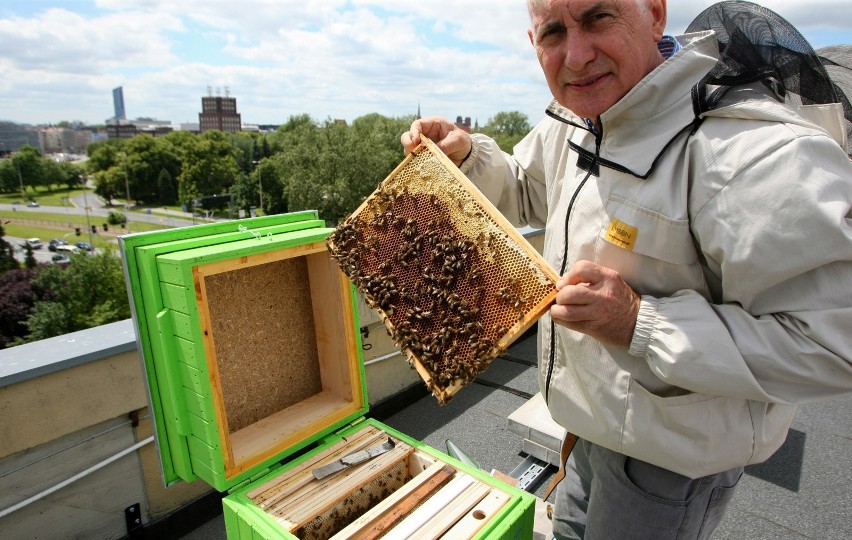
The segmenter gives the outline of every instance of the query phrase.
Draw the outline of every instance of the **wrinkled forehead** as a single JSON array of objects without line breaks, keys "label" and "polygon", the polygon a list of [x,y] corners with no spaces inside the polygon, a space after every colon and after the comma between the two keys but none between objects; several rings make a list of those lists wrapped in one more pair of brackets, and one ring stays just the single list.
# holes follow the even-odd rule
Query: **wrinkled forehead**
[{"label": "wrinkled forehead", "polygon": [[646,4],[646,0],[527,0],[528,10],[532,21],[543,18],[549,18],[566,12],[576,19],[580,19],[584,13],[614,8],[620,8],[632,5],[637,7],[641,10]]}]

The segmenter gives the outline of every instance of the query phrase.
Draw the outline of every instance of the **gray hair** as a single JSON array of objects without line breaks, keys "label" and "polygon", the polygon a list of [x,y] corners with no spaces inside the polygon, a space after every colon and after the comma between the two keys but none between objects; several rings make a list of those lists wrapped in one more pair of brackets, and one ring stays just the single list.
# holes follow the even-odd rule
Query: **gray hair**
[{"label": "gray hair", "polygon": [[[533,11],[539,9],[543,8],[547,4],[548,0],[527,0],[528,11],[532,20]],[[646,14],[649,10],[649,8],[647,0],[635,0],[641,14]]]}]

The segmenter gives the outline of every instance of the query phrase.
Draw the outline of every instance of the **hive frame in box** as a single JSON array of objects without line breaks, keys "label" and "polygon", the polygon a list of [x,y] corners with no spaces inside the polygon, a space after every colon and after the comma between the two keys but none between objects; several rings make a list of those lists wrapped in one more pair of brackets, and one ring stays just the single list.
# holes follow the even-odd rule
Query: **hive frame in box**
[{"label": "hive frame in box", "polygon": [[534,248],[431,141],[422,136],[423,141],[335,231],[328,239],[330,253],[368,301],[379,313],[388,330],[440,404],[445,403],[484,369],[549,308],[555,297],[557,275]]}]

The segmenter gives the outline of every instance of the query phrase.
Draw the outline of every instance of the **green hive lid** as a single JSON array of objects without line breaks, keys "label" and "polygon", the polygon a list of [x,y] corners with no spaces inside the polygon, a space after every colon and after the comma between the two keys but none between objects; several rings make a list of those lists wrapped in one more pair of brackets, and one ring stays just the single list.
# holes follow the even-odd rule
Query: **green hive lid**
[{"label": "green hive lid", "polygon": [[[222,492],[262,472],[283,458],[367,413],[367,403],[354,291],[325,251],[325,238],[330,232],[312,211],[123,236],[119,239],[149,393],[165,483],[202,478]],[[349,305],[349,310],[327,309],[327,305]]]}]

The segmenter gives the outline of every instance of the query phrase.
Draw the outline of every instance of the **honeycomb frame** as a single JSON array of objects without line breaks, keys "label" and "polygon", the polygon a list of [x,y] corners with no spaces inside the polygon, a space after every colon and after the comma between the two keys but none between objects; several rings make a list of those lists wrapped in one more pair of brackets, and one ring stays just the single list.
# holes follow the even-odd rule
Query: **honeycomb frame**
[{"label": "honeycomb frame", "polygon": [[440,404],[444,404],[481,372],[548,309],[555,299],[557,274],[536,251],[431,140],[421,136],[422,142],[327,239],[328,250],[371,307],[377,310],[394,342],[400,347]]}]

